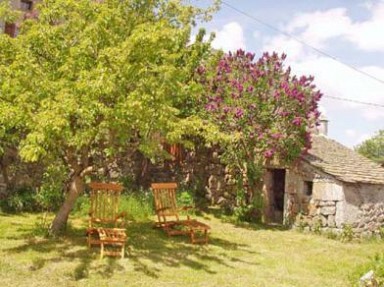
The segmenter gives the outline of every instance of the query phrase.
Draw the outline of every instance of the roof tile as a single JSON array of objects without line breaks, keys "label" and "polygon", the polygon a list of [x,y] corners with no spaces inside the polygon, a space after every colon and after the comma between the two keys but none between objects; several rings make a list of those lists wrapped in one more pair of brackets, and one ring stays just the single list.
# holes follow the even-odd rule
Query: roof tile
[{"label": "roof tile", "polygon": [[304,158],[307,162],[340,180],[346,182],[355,183],[359,182],[363,183],[378,184],[384,184],[384,168],[367,158],[348,148],[337,142],[322,135],[315,135],[313,138],[312,147]]}]

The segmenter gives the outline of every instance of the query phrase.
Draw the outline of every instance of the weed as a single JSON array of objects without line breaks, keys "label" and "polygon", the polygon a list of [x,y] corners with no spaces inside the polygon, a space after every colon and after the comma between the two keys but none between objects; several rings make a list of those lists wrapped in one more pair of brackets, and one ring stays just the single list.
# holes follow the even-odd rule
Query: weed
[{"label": "weed", "polygon": [[[369,258],[369,262],[358,266],[354,271],[349,277],[350,280],[353,286],[365,287],[372,286],[384,286],[384,254],[380,253],[377,253],[373,256]],[[372,283],[373,282],[370,282],[362,283],[366,285],[359,284],[360,278],[370,270],[372,270],[374,275],[374,280],[376,285],[368,285]]]},{"label": "weed", "polygon": [[45,212],[37,217],[37,222],[35,223],[35,227],[33,230],[33,235],[37,236],[48,237],[50,234],[50,227],[51,223],[49,219],[48,218],[48,213],[46,212]]},{"label": "weed", "polygon": [[343,242],[349,242],[353,240],[354,234],[352,226],[348,224],[344,224],[342,230],[341,234],[340,235],[340,240]]},{"label": "weed", "polygon": [[335,231],[329,230],[325,232],[324,231],[324,236],[329,239],[333,240],[337,240],[339,237],[339,236]]},{"label": "weed", "polygon": [[379,237],[380,239],[384,239],[384,227],[380,227],[378,231],[379,233]]},{"label": "weed", "polygon": [[321,234],[321,230],[322,224],[321,219],[318,219],[318,221],[317,219],[313,225],[312,229],[314,233],[319,235]]}]

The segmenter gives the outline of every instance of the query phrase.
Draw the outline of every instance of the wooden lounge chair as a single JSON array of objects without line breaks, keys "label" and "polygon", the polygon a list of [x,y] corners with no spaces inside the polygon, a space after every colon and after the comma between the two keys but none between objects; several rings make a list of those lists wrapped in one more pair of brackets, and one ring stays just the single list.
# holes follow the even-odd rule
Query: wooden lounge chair
[{"label": "wooden lounge chair", "polygon": [[[89,184],[91,189],[90,198],[91,203],[89,215],[90,215],[89,224],[87,231],[88,238],[87,239],[89,248],[93,245],[101,245],[101,254],[100,256],[102,259],[104,254],[111,255],[121,255],[122,259],[124,256],[124,252],[126,236],[125,229],[125,213],[119,211],[119,201],[121,192],[123,188],[120,184],[94,182]],[[122,248],[120,252],[113,252],[105,251],[104,247],[108,245]]]},{"label": "wooden lounge chair", "polygon": [[[152,183],[151,188],[154,196],[155,210],[158,220],[155,226],[161,228],[169,235],[176,235],[185,234],[190,235],[191,241],[193,243],[208,243],[208,234],[209,226],[196,220],[192,219],[187,215],[185,220],[181,220],[179,215],[180,211],[184,211],[193,208],[189,206],[181,207],[177,207],[176,191],[177,187],[177,183]],[[198,238],[197,234],[203,233],[203,238]]]}]

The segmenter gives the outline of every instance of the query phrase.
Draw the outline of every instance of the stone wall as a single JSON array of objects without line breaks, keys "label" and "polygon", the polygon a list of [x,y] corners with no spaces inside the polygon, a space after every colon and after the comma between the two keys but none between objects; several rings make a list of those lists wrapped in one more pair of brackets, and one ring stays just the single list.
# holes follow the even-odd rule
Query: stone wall
[{"label": "stone wall", "polygon": [[354,232],[363,236],[367,236],[367,237],[375,235],[380,235],[382,226],[384,228],[384,205],[383,201],[378,203],[368,203],[361,205],[359,211],[358,218],[352,225]]},{"label": "stone wall", "polygon": [[202,146],[197,146],[195,150],[183,150],[181,159],[175,159],[173,158],[155,163],[151,162],[139,153],[127,155],[121,154],[115,165],[107,172],[109,177],[117,178],[122,177],[132,182],[132,188],[140,187],[149,188],[151,183],[156,182],[169,182],[171,181],[178,182],[180,186],[194,190],[200,198],[205,199],[207,203],[215,205],[226,205],[234,201],[235,197],[233,193],[234,185],[233,177],[223,164],[221,164],[219,159],[220,151],[215,148],[209,148]]},{"label": "stone wall", "polygon": [[[304,225],[310,227],[317,226],[321,223],[322,228],[335,225],[336,217],[335,208],[339,201],[343,200],[342,193],[342,186],[330,176],[324,173],[320,172],[310,165],[304,162],[301,162],[287,171],[286,178],[286,184],[285,189],[286,193],[285,214],[284,213],[285,224]],[[306,194],[304,186],[305,182],[312,182],[313,184],[312,194],[310,195]]]},{"label": "stone wall", "polygon": [[[368,236],[376,234],[380,232],[380,228],[384,226],[384,185],[360,184],[356,185],[350,184],[345,184],[344,189],[346,200],[345,205],[346,215],[346,222],[353,227],[354,232],[364,236]],[[355,215],[352,218],[351,214]]]},{"label": "stone wall", "polygon": [[[384,226],[384,185],[380,185],[344,183],[337,180],[316,170],[311,166],[304,164],[287,174],[292,179],[288,181],[287,192],[294,195],[297,213],[294,213],[294,226],[308,230],[331,231],[338,233],[347,225],[351,226],[353,231],[357,236],[361,235],[366,236],[373,235],[380,232],[380,228]],[[312,178],[313,182],[313,193],[310,198],[304,194],[299,182],[303,182]],[[288,185],[291,181],[295,185]]]}]

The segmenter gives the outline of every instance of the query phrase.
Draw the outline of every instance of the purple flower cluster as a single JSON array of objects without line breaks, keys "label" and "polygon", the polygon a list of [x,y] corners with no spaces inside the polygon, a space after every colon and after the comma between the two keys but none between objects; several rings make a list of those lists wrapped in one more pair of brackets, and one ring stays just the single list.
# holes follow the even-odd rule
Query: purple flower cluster
[{"label": "purple flower cluster", "polygon": [[210,96],[206,98],[205,110],[217,120],[217,124],[226,132],[247,131],[242,133],[249,149],[258,150],[266,158],[270,158],[276,155],[291,155],[301,149],[310,148],[310,134],[305,132],[317,122],[320,114],[318,110],[318,103],[322,95],[313,83],[314,78],[304,76],[298,77],[292,76],[290,67],[284,68],[283,63],[287,56],[283,53],[280,57],[277,53],[264,53],[259,59],[255,60],[255,54],[239,50],[235,53],[225,54],[219,61],[213,73],[208,73],[206,67],[200,66],[197,70],[197,74],[203,78],[202,84],[206,86],[206,91]]}]

